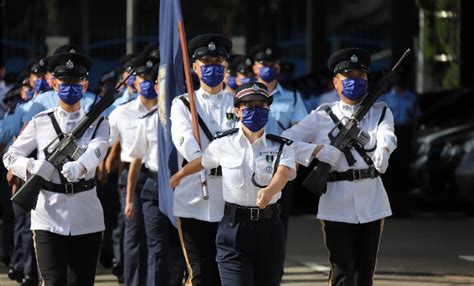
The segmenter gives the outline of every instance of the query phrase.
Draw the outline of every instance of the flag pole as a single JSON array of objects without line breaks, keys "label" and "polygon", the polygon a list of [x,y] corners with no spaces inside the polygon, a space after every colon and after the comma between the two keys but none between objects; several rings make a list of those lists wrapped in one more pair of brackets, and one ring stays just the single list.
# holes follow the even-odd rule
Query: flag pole
[{"label": "flag pole", "polygon": [[[180,42],[183,63],[184,75],[185,75],[186,87],[189,99],[191,115],[194,136],[199,146],[202,151],[202,146],[198,123],[198,118],[194,98],[194,90],[190,70],[189,60],[187,50],[187,46],[183,21],[179,19],[178,24],[178,31]],[[207,184],[207,178],[205,168],[200,174],[202,193],[203,200],[207,200],[209,198],[209,194]]]}]

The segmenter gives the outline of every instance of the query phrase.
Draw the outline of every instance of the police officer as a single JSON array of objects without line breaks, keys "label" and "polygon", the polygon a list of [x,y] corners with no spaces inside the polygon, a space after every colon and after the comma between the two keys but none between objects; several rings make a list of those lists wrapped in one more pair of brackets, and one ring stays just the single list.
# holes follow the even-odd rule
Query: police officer
[{"label": "police officer", "polygon": [[[158,115],[157,108],[154,109],[141,118],[136,132],[134,142],[132,145],[130,154],[132,158],[127,186],[127,194],[133,194],[140,172],[143,171],[147,176],[146,181],[141,192],[141,196],[147,240],[148,252],[148,266],[147,281],[146,285],[182,285],[185,264],[184,259],[180,245],[177,231],[166,216],[159,209],[157,178],[158,165],[158,147],[157,143],[158,121]],[[151,78],[157,79],[159,65],[156,65],[153,70]],[[159,86],[157,83],[154,88],[158,92]],[[133,208],[132,212],[127,214],[133,216]]]},{"label": "police officer", "polygon": [[[217,265],[215,259],[216,253],[215,238],[218,223],[222,218],[224,206],[222,195],[221,174],[219,169],[207,170],[207,179],[209,194],[209,200],[203,200],[200,175],[195,175],[185,178],[180,186],[175,189],[173,211],[175,216],[180,219],[184,251],[193,285],[220,285]],[[213,34],[196,36],[189,43],[188,49],[194,61],[193,70],[198,75],[201,88],[195,92],[196,111],[201,119],[199,125],[202,148],[206,148],[216,133],[234,127],[233,96],[223,91],[223,83],[225,68],[225,62],[228,57],[232,47],[232,42],[224,36]],[[171,129],[172,139],[180,156],[180,166],[201,156],[202,150],[194,137],[189,104],[189,96],[185,94],[174,99],[171,108]]]},{"label": "police officer", "polygon": [[177,186],[183,178],[204,168],[215,168],[222,165],[223,179],[223,194],[225,202],[224,216],[219,225],[216,239],[217,247],[217,258],[222,285],[279,285],[284,261],[284,231],[282,222],[279,216],[281,209],[277,202],[286,183],[296,175],[295,168],[294,151],[291,145],[291,140],[265,133],[264,127],[268,119],[269,109],[272,99],[265,85],[261,83],[246,83],[237,88],[234,100],[236,116],[241,120],[239,127],[224,132],[208,146],[203,155],[190,163],[170,179],[171,186]]},{"label": "police officer", "polygon": [[325,242],[330,255],[331,270],[330,281],[331,285],[372,285],[380,236],[383,228],[384,218],[392,214],[388,198],[380,176],[386,171],[390,155],[396,147],[392,112],[382,103],[375,103],[358,126],[370,136],[369,142],[364,146],[353,144],[351,148],[344,150],[344,154],[330,144],[329,134],[339,119],[352,116],[366,93],[368,76],[371,57],[367,51],[357,48],[350,48],[337,51],[328,59],[328,66],[333,74],[333,84],[339,95],[340,101],[322,105],[296,125],[284,132],[283,135],[295,141],[296,162],[306,166],[315,158],[332,166],[326,193],[320,197],[317,218],[321,220]]},{"label": "police officer", "polygon": [[[1,162],[1,190],[0,195],[2,207],[3,228],[2,251],[7,266],[9,267],[8,274],[9,279],[21,282],[24,275],[24,269],[22,241],[22,232],[24,224],[19,222],[18,216],[11,201],[12,184],[11,180],[12,176],[4,167]],[[7,109],[0,123],[0,142],[1,156],[6,151],[20,131],[21,127],[21,121],[17,115],[19,114],[14,112],[22,100],[21,95],[22,88],[20,84],[11,88],[6,94],[2,101]]]},{"label": "police officer", "polygon": [[238,86],[236,82],[236,62],[240,59],[245,57],[242,55],[231,55],[226,63],[225,75],[224,76],[225,92],[232,94],[234,94],[235,90]]},{"label": "police officer", "polygon": [[[113,261],[112,272],[118,279],[118,283],[123,283],[123,253],[124,221],[124,216],[121,201],[121,189],[123,190],[123,183],[121,188],[117,188],[117,196],[114,200],[118,199],[118,209],[115,226],[112,233],[113,251]],[[129,75],[131,70],[131,64],[136,55],[137,54],[126,54],[120,60],[122,69],[122,73],[119,79],[120,81],[128,77],[128,79],[125,83],[123,88],[110,108],[110,113],[119,106],[137,97],[138,95],[134,85],[135,75]],[[120,141],[116,140],[109,152],[104,163],[104,167],[109,180],[108,185],[112,179],[116,182],[111,184],[117,185],[119,175],[123,170],[118,170],[120,159]]]},{"label": "police officer", "polygon": [[[277,77],[280,72],[280,66],[281,50],[278,46],[270,44],[261,44],[250,49],[249,56],[253,61],[253,72],[257,75],[258,81],[267,85],[269,91],[272,95],[274,99],[270,109],[269,121],[265,127],[265,131],[272,134],[279,135],[285,130],[298,122],[306,116],[307,112],[303,100],[298,92],[283,88],[278,81]],[[294,183],[290,182],[282,193],[282,197],[280,202],[282,206],[282,212],[281,217],[285,227],[285,239],[288,231],[288,224],[292,202],[292,194],[295,187]]]},{"label": "police officer", "polygon": [[[8,274],[10,279],[19,281],[23,285],[34,285],[38,283],[38,276],[35,255],[30,227],[31,223],[30,218],[30,214],[14,203],[8,202],[13,209],[14,219],[14,246],[12,260]],[[6,147],[10,146],[19,135],[22,127],[22,117],[24,113],[22,108],[32,100],[28,98],[27,92],[30,88],[29,77],[23,79],[20,87],[15,87],[8,96],[20,97],[20,100],[12,104],[7,112],[6,116],[3,121],[2,136],[0,142],[6,144]],[[8,175],[8,180],[11,186],[11,194],[14,194],[20,186],[20,181],[9,172]]]},{"label": "police officer", "polygon": [[40,192],[35,210],[31,210],[31,224],[40,274],[43,285],[93,285],[100,248],[102,233],[104,229],[103,211],[96,194],[94,177],[96,168],[106,152],[108,146],[109,128],[108,121],[99,117],[81,138],[76,139],[76,143],[84,152],[77,160],[68,162],[58,169],[45,160],[45,154],[40,150],[36,159],[26,157],[34,149],[43,150],[46,145],[62,134],[69,132],[85,116],[85,111],[81,108],[80,99],[87,88],[87,81],[84,80],[93,62],[88,56],[73,52],[56,54],[49,60],[54,76],[53,87],[59,98],[59,106],[41,113],[33,118],[10,148],[3,158],[5,165],[17,176],[26,181],[30,175],[38,175],[46,180]]},{"label": "police officer", "polygon": [[[154,89],[154,82],[151,78],[151,72],[154,65],[158,64],[159,59],[154,57],[136,57],[130,65],[135,69],[134,75],[136,76],[134,84],[139,96],[117,107],[110,115],[111,137],[111,142],[115,143],[118,139],[120,143],[120,159],[123,165],[123,169],[119,179],[119,188],[121,188],[122,204],[125,216],[125,227],[123,251],[124,257],[124,283],[127,285],[146,285],[147,270],[146,266],[147,256],[146,236],[144,226],[142,206],[140,197],[146,178],[145,174],[141,173],[139,177],[135,192],[127,194],[127,182],[131,159],[130,154],[132,144],[134,140],[140,117],[145,115],[156,107],[157,101],[156,93]],[[127,208],[129,214],[133,213],[135,215],[127,215]]]}]

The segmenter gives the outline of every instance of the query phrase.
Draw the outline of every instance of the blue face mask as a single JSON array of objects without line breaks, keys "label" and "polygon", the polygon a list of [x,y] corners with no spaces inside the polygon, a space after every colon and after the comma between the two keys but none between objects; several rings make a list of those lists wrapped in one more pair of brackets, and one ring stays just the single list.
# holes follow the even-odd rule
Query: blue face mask
[{"label": "blue face mask", "polygon": [[34,80],[34,90],[36,93],[40,93],[41,92],[49,89],[49,86],[46,80],[42,78],[41,78]]},{"label": "blue face mask", "polygon": [[151,80],[147,80],[140,83],[140,94],[147,99],[153,99],[157,97],[157,94],[154,88],[154,82]]},{"label": "blue face mask", "polygon": [[277,74],[277,69],[273,66],[263,66],[259,68],[259,77],[264,81],[268,83],[273,81],[276,78]]},{"label": "blue face mask", "polygon": [[236,76],[228,76],[227,79],[227,85],[231,88],[235,90],[238,86],[236,82]]},{"label": "blue face mask", "polygon": [[256,108],[246,108],[242,110],[242,116],[241,121],[243,125],[253,132],[257,132],[258,131],[265,126],[268,120],[269,110],[268,108],[258,107],[254,107]]},{"label": "blue face mask", "polygon": [[58,95],[61,100],[65,103],[69,105],[72,105],[76,103],[82,98],[83,94],[83,85],[81,84],[59,84],[58,87]]},{"label": "blue face mask", "polygon": [[215,87],[221,83],[223,81],[224,77],[224,66],[219,64],[209,64],[205,65],[201,65],[201,72],[202,74],[201,79],[204,83],[210,87]]},{"label": "blue face mask", "polygon": [[341,81],[342,83],[343,88],[342,93],[345,97],[351,100],[357,100],[362,98],[365,94],[366,93],[366,89],[367,81],[364,79],[356,77],[352,77],[354,78],[348,78]]},{"label": "blue face mask", "polygon": [[27,101],[33,98],[35,91],[35,89],[31,88],[30,87],[26,93],[27,98],[26,101]]},{"label": "blue face mask", "polygon": [[134,87],[135,89],[134,84],[136,77],[135,75],[131,75],[127,80],[127,85],[133,88],[134,90]]},{"label": "blue face mask", "polygon": [[257,80],[255,78],[251,77],[244,77],[242,78],[241,79],[241,84],[243,84],[251,82],[256,82]]}]

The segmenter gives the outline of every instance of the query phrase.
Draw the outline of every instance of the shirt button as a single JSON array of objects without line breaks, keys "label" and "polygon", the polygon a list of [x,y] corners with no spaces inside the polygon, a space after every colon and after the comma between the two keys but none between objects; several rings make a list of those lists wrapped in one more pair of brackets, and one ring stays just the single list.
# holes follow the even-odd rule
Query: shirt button
[{"label": "shirt button", "polygon": [[216,121],[214,120],[211,121],[212,124],[216,124]]}]

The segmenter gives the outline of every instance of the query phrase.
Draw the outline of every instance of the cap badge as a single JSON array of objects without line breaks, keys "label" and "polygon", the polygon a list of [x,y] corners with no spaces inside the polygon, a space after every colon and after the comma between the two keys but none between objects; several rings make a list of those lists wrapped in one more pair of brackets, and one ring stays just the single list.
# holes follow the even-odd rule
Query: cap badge
[{"label": "cap badge", "polygon": [[69,59],[66,63],[66,67],[69,69],[73,69],[74,67],[74,65],[72,61],[70,60]]},{"label": "cap badge", "polygon": [[212,42],[210,42],[208,46],[208,50],[210,51],[214,51],[216,49],[216,45]]},{"label": "cap badge", "polygon": [[269,48],[268,47],[265,51],[265,54],[270,55],[272,54],[272,50]]},{"label": "cap badge", "polygon": [[251,66],[252,64],[252,60],[248,58],[245,60],[245,64],[248,66]]},{"label": "cap badge", "polygon": [[45,66],[43,65],[45,64],[43,59],[40,59],[39,61],[39,65],[41,66]]},{"label": "cap badge", "polygon": [[73,49],[70,49],[69,53],[75,53],[77,52]]},{"label": "cap badge", "polygon": [[357,63],[358,62],[358,58],[354,53],[351,57],[351,62],[353,63]]},{"label": "cap badge", "polygon": [[252,89],[254,92],[258,92],[259,88],[255,83],[253,86],[252,84]]},{"label": "cap badge", "polygon": [[153,65],[152,61],[148,60],[146,63],[146,67],[149,68],[153,67]]}]

